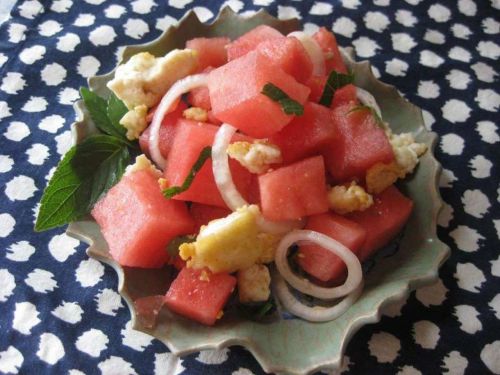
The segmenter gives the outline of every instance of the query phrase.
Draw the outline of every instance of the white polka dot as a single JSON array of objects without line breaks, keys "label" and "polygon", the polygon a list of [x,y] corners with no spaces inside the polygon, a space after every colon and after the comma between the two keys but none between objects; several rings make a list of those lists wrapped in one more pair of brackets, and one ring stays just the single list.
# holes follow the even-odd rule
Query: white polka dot
[{"label": "white polka dot", "polygon": [[489,370],[495,374],[500,374],[500,356],[497,354],[500,353],[500,340],[495,341],[495,342],[485,345],[481,352],[480,357],[483,362]]},{"label": "white polka dot", "polygon": [[437,44],[444,44],[445,40],[445,36],[443,34],[436,30],[428,29],[425,33],[424,38],[427,42]]},{"label": "white polka dot", "polygon": [[450,235],[454,240],[458,248],[463,251],[468,252],[476,252],[479,248],[479,241],[486,239],[476,231],[476,230],[463,225],[459,225],[456,229],[450,232]]},{"label": "white polka dot", "polygon": [[7,250],[6,258],[12,261],[21,262],[28,261],[31,256],[35,253],[35,248],[27,241],[20,241],[10,245]]},{"label": "white polka dot", "polygon": [[433,52],[428,50],[424,50],[420,52],[420,57],[419,61],[422,65],[433,68],[439,67],[444,61],[445,60]]},{"label": "white polka dot", "polygon": [[471,60],[471,56],[470,52],[465,49],[461,47],[456,46],[452,48],[451,48],[448,55],[450,58],[455,60],[464,62],[468,62]]},{"label": "white polka dot", "polygon": [[8,58],[4,53],[0,53],[0,68],[2,68],[4,66],[5,62],[9,61],[8,60]]},{"label": "white polka dot", "polygon": [[163,16],[165,17],[158,18],[155,27],[159,30],[164,31],[171,26],[175,24],[176,24],[177,20],[174,18],[168,15]]},{"label": "white polka dot", "polygon": [[225,348],[218,350],[204,350],[200,351],[200,352],[196,358],[197,361],[208,365],[218,365],[223,363],[227,361],[229,352],[229,348]]},{"label": "white polka dot", "polygon": [[27,125],[21,122],[13,121],[15,122],[11,122],[4,135],[6,138],[12,141],[20,141],[26,137],[30,134],[30,131]]},{"label": "white polka dot", "polygon": [[19,7],[19,11],[21,16],[28,19],[35,19],[33,18],[44,10],[43,6],[39,1],[35,0],[27,0],[29,1],[24,1]]},{"label": "white polka dot", "polygon": [[73,136],[70,130],[63,132],[55,137],[56,145],[56,150],[58,154],[63,155],[72,147],[73,143]]},{"label": "white polka dot", "polygon": [[397,358],[399,350],[401,349],[401,345],[399,340],[391,334],[384,332],[373,334],[371,338],[368,343],[369,350],[371,355],[375,357],[379,363],[391,363]]},{"label": "white polka dot", "polygon": [[414,5],[418,5],[419,3],[423,1],[424,0],[404,0],[409,4]]},{"label": "white polka dot", "polygon": [[0,352],[0,371],[6,373],[11,373],[16,374],[19,372],[19,368],[22,366],[24,359],[22,353],[13,346],[9,346],[5,351]]},{"label": "white polka dot", "polygon": [[462,202],[464,205],[464,211],[469,214],[477,218],[482,218],[487,212],[491,205],[486,195],[482,191],[477,189],[471,190],[466,190],[462,198]]},{"label": "white polka dot", "polygon": [[68,375],[87,375],[81,371],[73,369],[72,369],[68,371]]},{"label": "white polka dot", "polygon": [[495,124],[493,122],[487,121],[481,121],[477,123],[477,125],[476,129],[480,135],[482,140],[485,142],[492,144],[496,143],[500,141],[500,137],[497,132],[497,128]]},{"label": "white polka dot", "polygon": [[401,316],[401,310],[405,305],[407,302],[407,298],[403,298],[397,301],[388,303],[384,306],[383,307],[381,311],[383,315],[391,317],[394,317]]},{"label": "white polka dot", "polygon": [[97,74],[100,66],[101,65],[99,61],[93,56],[85,56],[80,59],[80,60],[77,67],[77,71],[82,77],[87,78],[93,76]]},{"label": "white polka dot", "polygon": [[39,128],[53,134],[57,133],[58,130],[63,127],[65,123],[65,119],[62,116],[58,115],[51,115],[42,119],[39,124]]},{"label": "white polka dot", "polygon": [[472,159],[470,160],[469,165],[471,169],[471,173],[473,177],[478,178],[486,178],[490,177],[493,164],[490,160],[486,159],[483,155],[477,155]]},{"label": "white polka dot", "polygon": [[125,328],[121,330],[122,340],[122,344],[131,348],[137,351],[141,352],[145,351],[143,350],[152,343],[153,337],[139,331],[132,329],[132,322],[130,321],[126,323]]},{"label": "white polka dot", "polygon": [[451,15],[451,11],[446,7],[440,4],[434,4],[429,7],[428,12],[429,17],[433,19],[437,22],[442,23],[448,21]]},{"label": "white polka dot", "polygon": [[28,112],[40,112],[45,111],[48,105],[48,103],[46,99],[42,97],[38,97],[30,96],[29,100],[26,102],[22,108],[23,111]]},{"label": "white polka dot", "polygon": [[462,90],[466,89],[471,81],[470,75],[460,70],[454,69],[452,69],[448,75],[446,77],[449,83],[451,88]]},{"label": "white polka dot", "polygon": [[396,13],[396,21],[404,26],[409,27],[413,27],[418,21],[411,11],[403,10],[398,10]]},{"label": "white polka dot", "polygon": [[343,7],[349,9],[356,9],[361,5],[360,0],[341,0]]},{"label": "white polka dot", "polygon": [[466,104],[462,101],[455,99],[449,99],[442,108],[443,117],[449,121],[453,123],[465,122],[470,116],[471,108]]},{"label": "white polka dot", "polygon": [[80,27],[86,27],[91,25],[94,24],[95,20],[95,16],[91,14],[80,14],[76,20],[75,19],[74,25]]},{"label": "white polka dot", "polygon": [[301,19],[300,13],[297,10],[297,9],[291,6],[286,6],[278,5],[278,18],[281,20],[292,19],[294,18]]},{"label": "white polka dot", "polygon": [[355,23],[350,19],[346,17],[340,17],[334,22],[333,27],[333,32],[337,35],[342,35],[348,38],[351,38],[354,33],[356,32],[357,27]]},{"label": "white polka dot", "polygon": [[4,118],[12,116],[12,114],[8,105],[5,101],[0,101],[0,120],[2,120]]},{"label": "white polka dot", "polygon": [[457,283],[460,288],[467,291],[475,293],[479,293],[480,289],[482,285],[486,280],[483,272],[479,269],[472,263],[467,263],[463,264],[459,263],[457,266],[456,272],[454,275],[455,279],[457,279]]},{"label": "white polka dot", "polygon": [[34,46],[27,48],[23,49],[19,55],[20,60],[24,63],[30,65],[39,60],[43,58],[46,52],[46,48],[44,46],[38,45],[34,45]]},{"label": "white polka dot", "polygon": [[36,143],[31,146],[26,152],[28,156],[28,162],[34,165],[42,165],[49,156],[49,148],[46,146],[42,144]]},{"label": "white polka dot", "polygon": [[111,44],[117,36],[114,30],[111,26],[106,25],[102,25],[90,32],[89,36],[89,40],[96,46],[105,46]]},{"label": "white polka dot", "polygon": [[460,329],[466,333],[473,334],[481,330],[482,330],[482,322],[478,319],[479,313],[473,306],[465,305],[458,305],[460,306],[455,306],[454,310],[455,310],[454,314],[457,318],[460,324]]},{"label": "white polka dot", "polygon": [[435,118],[434,117],[429,111],[423,110],[422,111],[424,122],[424,124],[427,130],[432,130],[432,126],[435,122]]},{"label": "white polka dot", "polygon": [[75,324],[81,321],[81,319],[83,312],[82,308],[75,302],[67,302],[63,301],[62,303],[51,312],[52,315],[63,321],[71,324]]},{"label": "white polka dot", "polygon": [[149,27],[147,23],[140,19],[128,19],[124,26],[125,34],[135,39],[139,39],[143,38],[145,34],[149,33]]},{"label": "white polka dot", "polygon": [[408,68],[408,64],[404,61],[396,58],[394,58],[391,60],[386,62],[386,67],[385,69],[387,73],[392,75],[395,76],[405,76]]},{"label": "white polka dot", "polygon": [[28,28],[24,25],[16,23],[11,23],[10,22],[8,31],[9,35],[9,42],[14,43],[18,43],[21,41],[25,40],[25,33],[27,29]]},{"label": "white polka dot", "polygon": [[36,306],[29,302],[15,303],[14,318],[13,316],[12,328],[22,334],[27,335],[31,334],[31,329],[42,321],[38,318],[39,314],[36,308]]},{"label": "white polka dot", "polygon": [[315,33],[319,30],[319,26],[317,24],[311,23],[304,23],[303,28],[304,32],[309,35],[313,35]]},{"label": "white polka dot", "polygon": [[57,49],[63,52],[73,52],[78,44],[80,43],[80,39],[78,35],[73,33],[68,33],[63,36],[58,38],[58,42],[56,46]]},{"label": "white polka dot", "polygon": [[418,95],[424,98],[436,98],[440,95],[440,91],[439,87],[435,82],[431,81],[420,81],[419,84],[417,94],[418,92]]},{"label": "white polka dot", "polygon": [[496,60],[500,57],[500,47],[495,43],[491,41],[480,41],[477,47],[477,50],[481,56]]},{"label": "white polka dot", "polygon": [[453,186],[453,182],[457,181],[458,180],[452,171],[447,169],[443,169],[440,177],[439,184],[440,188],[452,188]]},{"label": "white polka dot", "polygon": [[[5,269],[0,269],[0,302],[4,302],[13,294],[13,290],[15,289],[16,284],[14,276],[7,270]],[[0,217],[0,224],[2,220],[1,214]],[[1,231],[1,226],[0,229]]]},{"label": "white polka dot", "polygon": [[108,337],[100,330],[92,328],[79,336],[75,344],[76,348],[80,351],[85,353],[95,358],[99,357],[102,351],[106,349],[109,342]]},{"label": "white polka dot", "polygon": [[457,375],[463,375],[468,365],[467,359],[462,356],[458,351],[451,351],[447,356],[443,358],[443,363],[442,368],[446,370],[442,374]]},{"label": "white polka dot", "polygon": [[97,311],[103,314],[112,316],[116,316],[117,310],[123,307],[121,296],[113,290],[108,288],[105,288],[96,295],[95,300],[97,304]]},{"label": "white polka dot", "polygon": [[405,33],[393,33],[392,35],[391,33],[392,46],[394,50],[404,53],[409,53],[417,44],[411,36]]},{"label": "white polka dot", "polygon": [[4,173],[9,172],[14,164],[14,162],[10,156],[6,155],[0,155],[0,173]]},{"label": "white polka dot", "polygon": [[482,24],[483,32],[487,34],[496,34],[500,33],[500,22],[498,22],[494,19],[490,17],[488,17],[482,21]]},{"label": "white polka dot", "polygon": [[86,2],[93,5],[99,5],[105,2],[107,0],[83,0]]},{"label": "white polka dot", "polygon": [[377,50],[381,48],[375,41],[366,37],[361,37],[356,39],[352,42],[352,43],[355,48],[357,55],[364,58],[365,57],[370,57],[374,56]]},{"label": "white polka dot", "polygon": [[76,249],[79,244],[79,241],[69,236],[64,233],[56,235],[50,240],[48,244],[48,248],[50,253],[57,261],[62,262],[66,261],[70,256],[76,252]]},{"label": "white polka dot", "polygon": [[489,89],[479,89],[476,96],[475,101],[478,103],[479,107],[485,110],[493,112],[497,112],[500,106],[500,95],[493,90]]},{"label": "white polka dot", "polygon": [[333,6],[331,4],[324,2],[315,2],[313,6],[311,7],[310,12],[311,15],[327,15],[331,14],[333,10]]},{"label": "white polka dot", "polygon": [[25,280],[25,283],[32,288],[35,292],[44,293],[55,290],[58,286],[56,280],[53,279],[54,275],[51,272],[37,268],[29,274]]},{"label": "white polka dot", "polygon": [[41,79],[49,86],[57,86],[65,80],[67,73],[66,69],[58,63],[52,63],[45,66],[41,72]]},{"label": "white polka dot", "polygon": [[182,366],[182,362],[179,357],[169,352],[164,353],[159,353],[155,354],[154,369],[154,375],[164,375],[164,369],[168,368],[172,370],[172,374],[177,375],[182,373],[186,369]]},{"label": "white polka dot", "polygon": [[26,200],[34,196],[34,194],[37,190],[33,179],[31,177],[20,175],[11,179],[6,185],[5,189],[5,193],[11,201]]},{"label": "white polka dot", "polygon": [[413,324],[413,335],[416,343],[425,349],[435,349],[439,340],[440,336],[440,331],[438,326],[431,322],[426,320],[422,320]]},{"label": "white polka dot", "polygon": [[[500,255],[496,260],[489,262],[493,265],[491,267],[491,271],[492,275],[499,277],[500,277]],[[499,221],[495,220],[496,227],[497,231],[497,235],[499,235],[500,237],[500,225]]]},{"label": "white polka dot", "polygon": [[104,274],[104,267],[101,263],[96,260],[90,258],[81,262],[75,272],[76,280],[80,283],[82,287],[89,287],[93,286],[97,284],[101,281],[101,278]]},{"label": "white polka dot", "polygon": [[495,77],[499,74],[492,68],[492,67],[482,62],[478,62],[478,63],[472,65],[471,67],[474,71],[478,79],[485,82],[494,82]]},{"label": "white polka dot", "polygon": [[121,358],[115,356],[111,356],[111,357],[103,361],[98,364],[98,368],[100,369],[102,375],[135,375],[137,374],[132,365]]},{"label": "white polka dot", "polygon": [[156,7],[158,5],[152,0],[136,0],[131,3],[133,12],[140,14],[146,14],[150,13],[152,9]]},{"label": "white polka dot", "polygon": [[7,72],[4,76],[1,84],[0,89],[8,94],[16,94],[24,88],[26,84],[22,74],[15,72]]},{"label": "white polka dot", "polygon": [[423,374],[412,366],[405,365],[407,366],[402,367],[401,370],[395,375],[421,375]]},{"label": "white polka dot", "polygon": [[[211,19],[214,15],[209,9],[205,7],[197,6],[192,9],[200,20],[202,22],[206,22]],[[287,12],[283,10],[282,10],[278,7],[278,16],[279,18],[281,13],[281,15],[285,14],[286,16]],[[282,7],[285,8],[289,8],[287,7]],[[299,17],[300,19],[300,14]]]},{"label": "white polka dot", "polygon": [[456,23],[458,24],[454,24],[451,28],[453,35],[457,38],[464,39],[468,39],[472,32],[468,27],[462,24]]},{"label": "white polka dot", "polygon": [[390,0],[373,0],[373,3],[376,5],[386,7],[384,6],[389,6],[390,4]]},{"label": "white polka dot", "polygon": [[493,311],[497,319],[500,319],[500,293],[496,295],[488,304]]},{"label": "white polka dot", "polygon": [[444,204],[442,207],[441,211],[439,213],[438,220],[438,224],[439,226],[447,228],[448,227],[450,222],[453,218],[453,211],[454,213],[452,206],[448,205],[449,204]]},{"label": "white polka dot", "polygon": [[121,17],[125,12],[126,14],[126,8],[120,5],[113,4],[106,8],[104,12],[106,17],[112,19],[117,19]]},{"label": "white polka dot", "polygon": [[[168,0],[168,4],[172,7],[180,9],[182,9],[188,4],[192,3],[194,1],[192,0]],[[268,3],[267,5],[269,5]]]},{"label": "white polka dot", "polygon": [[78,91],[72,88],[67,87],[61,90],[58,95],[58,100],[60,104],[69,105],[73,105],[75,101],[79,99],[80,95]]},{"label": "white polka dot", "polygon": [[43,361],[51,365],[55,364],[64,357],[65,353],[64,347],[60,339],[55,335],[51,333],[43,333],[40,338],[39,348],[36,354]]},{"label": "white polka dot", "polygon": [[237,13],[241,11],[244,7],[245,5],[242,1],[238,0],[226,0],[221,6],[220,8],[223,9],[224,7],[228,7],[232,9],[233,11]]},{"label": "white polka dot", "polygon": [[48,37],[52,36],[56,34],[62,30],[62,28],[61,24],[56,21],[53,20],[49,20],[42,23],[38,26],[39,33],[44,36]]},{"label": "white polka dot", "polygon": [[473,0],[458,0],[458,8],[461,13],[468,16],[472,16],[476,15],[477,9],[477,7]]},{"label": "white polka dot", "polygon": [[16,223],[14,219],[10,214],[6,213],[2,213],[1,215],[0,213],[0,237],[4,238],[8,236],[13,230]]},{"label": "white polka dot", "polygon": [[377,12],[367,12],[364,17],[363,19],[366,26],[366,28],[373,30],[377,32],[381,32],[385,30],[389,24],[390,22],[387,16],[381,12],[375,11]]},{"label": "white polka dot", "polygon": [[67,13],[72,6],[73,4],[74,3],[70,0],[54,0],[52,4],[50,9],[53,11],[57,13]]}]

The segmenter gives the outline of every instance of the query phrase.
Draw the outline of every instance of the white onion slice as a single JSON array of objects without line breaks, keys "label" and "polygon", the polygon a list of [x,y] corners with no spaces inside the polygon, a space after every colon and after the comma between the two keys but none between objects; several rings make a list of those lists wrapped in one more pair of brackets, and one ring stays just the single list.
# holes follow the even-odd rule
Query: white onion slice
[{"label": "white onion slice", "polygon": [[313,74],[318,76],[322,76],[326,74],[325,58],[322,50],[318,43],[310,36],[305,33],[301,31],[297,31],[291,33],[286,36],[290,37],[294,37],[299,40],[305,49],[309,56],[313,64]]},{"label": "white onion slice", "polygon": [[[283,237],[278,246],[275,256],[276,267],[283,278],[295,289],[305,294],[321,299],[332,299],[341,297],[347,295],[352,292],[358,287],[362,280],[362,270],[360,262],[356,255],[343,245],[332,238],[318,232],[307,230],[294,230]],[[348,274],[345,283],[339,286],[331,288],[326,288],[318,286],[306,279],[298,276],[292,271],[289,265],[287,255],[288,249],[291,245],[301,241],[306,241],[315,243],[328,250],[342,259],[347,266]]]},{"label": "white onion slice", "polygon": [[343,314],[359,297],[363,288],[363,283],[361,282],[356,289],[338,303],[331,307],[316,306],[312,307],[304,304],[295,297],[290,291],[285,281],[281,275],[277,274],[275,277],[274,290],[277,297],[285,309],[289,312],[305,320],[313,322],[324,322],[334,320]]},{"label": "white onion slice", "polygon": [[363,104],[373,108],[376,112],[379,117],[382,118],[382,114],[380,108],[377,103],[376,100],[372,94],[365,90],[359,87],[356,87],[356,91],[357,97],[361,102]]},{"label": "white onion slice", "polygon": [[150,126],[151,130],[149,138],[149,149],[152,160],[164,171],[166,164],[166,160],[161,154],[159,147],[159,132],[163,118],[167,114],[172,110],[172,106],[179,97],[195,88],[207,85],[208,78],[208,74],[198,74],[189,76],[179,80],[175,83],[174,83],[161,100],[155,112]]},{"label": "white onion slice", "polygon": [[267,219],[260,215],[257,219],[257,223],[261,231],[268,233],[275,234],[279,234],[288,232],[292,230],[301,228],[306,224],[304,219],[295,220],[277,221],[272,221]]}]

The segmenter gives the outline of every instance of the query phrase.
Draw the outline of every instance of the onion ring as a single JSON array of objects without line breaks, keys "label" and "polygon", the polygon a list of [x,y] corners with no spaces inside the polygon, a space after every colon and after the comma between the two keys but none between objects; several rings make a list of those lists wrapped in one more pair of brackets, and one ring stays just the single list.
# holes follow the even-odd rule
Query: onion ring
[{"label": "onion ring", "polygon": [[313,64],[313,75],[322,76],[326,74],[325,58],[322,50],[318,43],[312,37],[301,31],[294,31],[296,32],[289,33],[286,37],[294,37],[300,41],[310,58]]}]

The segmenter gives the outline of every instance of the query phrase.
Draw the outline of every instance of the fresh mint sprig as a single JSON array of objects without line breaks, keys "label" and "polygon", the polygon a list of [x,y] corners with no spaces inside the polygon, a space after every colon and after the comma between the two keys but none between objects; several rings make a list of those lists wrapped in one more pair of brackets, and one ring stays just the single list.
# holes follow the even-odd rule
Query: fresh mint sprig
[{"label": "fresh mint sprig", "polygon": [[345,74],[336,72],[335,70],[332,70],[329,75],[326,82],[323,92],[319,101],[319,104],[324,105],[322,106],[330,107],[336,90],[354,82],[354,74],[352,73]]},{"label": "fresh mint sprig", "polygon": [[304,111],[304,107],[298,102],[288,96],[285,92],[275,85],[271,83],[266,83],[261,92],[272,100],[279,103],[286,114],[291,115],[302,115]]}]

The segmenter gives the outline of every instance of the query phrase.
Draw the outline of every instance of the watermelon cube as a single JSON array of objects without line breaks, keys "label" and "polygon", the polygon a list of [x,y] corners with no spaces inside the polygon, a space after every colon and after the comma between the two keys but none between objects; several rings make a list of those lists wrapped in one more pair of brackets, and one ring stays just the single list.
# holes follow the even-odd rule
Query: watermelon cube
[{"label": "watermelon cube", "polygon": [[284,37],[280,32],[273,28],[266,25],[260,25],[250,31],[239,37],[239,38],[227,45],[227,53],[228,61],[233,60],[245,55],[251,51],[253,51],[261,43],[268,40],[276,39],[276,38],[280,39]]},{"label": "watermelon cube", "polygon": [[169,241],[177,236],[192,233],[194,229],[194,222],[187,209],[186,205],[182,202],[165,199],[161,193],[156,176],[148,170],[140,170],[124,177],[96,204],[91,213],[101,228],[102,233],[108,244],[111,256],[122,266],[149,268],[161,268],[169,258],[166,248]]},{"label": "watermelon cube", "polygon": [[333,121],[332,111],[328,108],[308,101],[304,106],[304,115],[295,117],[287,126],[270,138],[270,142],[278,146],[281,151],[284,163],[289,163],[297,161],[306,157],[320,154],[324,147],[333,142],[336,136],[336,127]]},{"label": "watermelon cube", "polygon": [[207,205],[199,203],[193,202],[190,207],[190,212],[196,224],[195,232],[198,233],[201,226],[203,225],[207,225],[210,221],[228,216],[232,211],[225,208],[214,206]]},{"label": "watermelon cube", "polygon": [[[349,84],[335,91],[333,99],[330,107],[335,108],[344,104],[351,102],[358,104],[358,101],[356,93],[356,88],[353,84]],[[308,99],[313,102],[319,103],[324,90],[327,79],[327,76],[312,76],[306,84],[311,90],[311,93]]]},{"label": "watermelon cube", "polygon": [[[190,91],[187,96],[187,100],[190,105],[196,107],[202,108],[208,111],[212,108],[210,100],[209,91],[206,86],[201,86],[203,87],[198,87]],[[215,68],[208,67],[202,72],[208,73]]]},{"label": "watermelon cube", "polygon": [[323,213],[328,211],[328,206],[325,176],[325,171],[323,157],[315,156],[272,171],[258,177],[260,192],[262,211],[264,216],[269,219],[277,221],[284,220],[294,220],[303,217]]},{"label": "watermelon cube", "polygon": [[288,96],[302,104],[306,101],[310,91],[309,88],[299,83],[291,76],[278,67],[270,63],[268,58],[256,52],[251,52],[246,55],[210,72],[208,84],[213,113],[217,118],[232,125],[252,137],[267,137],[277,132],[290,122],[293,116],[285,114],[280,104],[261,93],[265,84],[271,83],[283,90]]},{"label": "watermelon cube", "polygon": [[[177,128],[167,160],[167,166],[164,172],[165,177],[171,186],[180,186],[191,171],[193,165],[198,158],[204,147],[212,145],[215,135],[219,128],[214,125],[184,119],[180,119],[176,126]],[[196,175],[189,189],[186,191],[172,198],[178,200],[191,201],[226,208],[227,207],[223,200],[215,183],[212,170],[212,160],[208,159],[200,170]],[[233,179],[239,191],[244,197],[248,196],[248,192],[251,181],[251,173],[234,160],[229,161]],[[234,141],[251,141],[250,138],[235,134]]]},{"label": "watermelon cube", "polygon": [[227,62],[227,56],[226,45],[230,44],[230,39],[226,37],[215,37],[213,38],[195,38],[186,42],[186,48],[195,50],[198,52],[199,66],[199,71],[203,71],[207,67],[219,67]]},{"label": "watermelon cube", "polygon": [[221,314],[222,310],[234,288],[237,282],[236,278],[226,273],[213,274],[207,270],[196,270],[185,266],[179,273],[177,277],[172,283],[165,297],[165,304],[170,310],[190,319],[206,325],[213,325]]},{"label": "watermelon cube", "polygon": [[313,37],[322,49],[325,56],[325,63],[327,72],[330,72],[332,70],[343,73],[347,73],[347,69],[344,63],[338,47],[338,45],[334,34],[326,29],[325,27],[321,27],[313,36]]},{"label": "watermelon cube", "polygon": [[[357,223],[339,215],[331,213],[320,214],[309,217],[305,229],[316,231],[324,234],[336,240],[348,248],[356,255],[366,239],[366,230]],[[346,266],[340,258],[329,251],[316,244],[309,244],[305,245],[301,245],[297,259],[299,266],[309,274],[322,281],[338,280],[342,278],[346,270]]]},{"label": "watermelon cube", "polygon": [[338,107],[333,110],[334,123],[336,124],[337,136],[335,139],[323,153],[327,169],[336,182],[346,182],[356,179],[363,180],[367,170],[376,163],[390,163],[394,158],[394,153],[387,137],[384,131],[377,123],[375,118],[369,109],[356,107],[354,103],[349,104]]},{"label": "watermelon cube", "polygon": [[359,252],[358,256],[362,262],[372,255],[375,251],[388,244],[402,229],[411,214],[413,207],[413,202],[405,196],[394,186],[391,186],[379,194],[374,196],[374,204],[365,211],[358,211],[348,214],[347,218],[357,223],[366,230],[367,236]]}]

